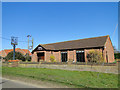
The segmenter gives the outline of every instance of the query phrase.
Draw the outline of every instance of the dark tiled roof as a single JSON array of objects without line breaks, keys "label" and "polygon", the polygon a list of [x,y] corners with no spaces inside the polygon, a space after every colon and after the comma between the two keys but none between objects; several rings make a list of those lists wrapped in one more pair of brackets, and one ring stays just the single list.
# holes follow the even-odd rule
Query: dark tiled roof
[{"label": "dark tiled roof", "polygon": [[43,47],[47,50],[57,50],[70,49],[85,48],[99,47],[103,47],[106,41],[107,37],[109,37],[109,35],[105,36],[91,38],[82,39],[67,41],[54,43],[48,44],[42,44],[41,46]]}]

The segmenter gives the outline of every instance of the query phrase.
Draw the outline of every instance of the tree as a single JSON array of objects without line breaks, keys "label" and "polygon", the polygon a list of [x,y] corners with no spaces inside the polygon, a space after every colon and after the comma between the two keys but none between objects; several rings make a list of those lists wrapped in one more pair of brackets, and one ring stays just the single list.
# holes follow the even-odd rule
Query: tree
[{"label": "tree", "polygon": [[[24,61],[25,59],[25,58],[22,53],[18,52],[15,52],[15,59],[21,60]],[[5,58],[7,60],[13,60],[13,51],[9,52]]]},{"label": "tree", "polygon": [[95,63],[99,62],[103,62],[103,57],[101,52],[96,50],[90,50],[87,54],[87,58],[89,62],[95,62]]}]

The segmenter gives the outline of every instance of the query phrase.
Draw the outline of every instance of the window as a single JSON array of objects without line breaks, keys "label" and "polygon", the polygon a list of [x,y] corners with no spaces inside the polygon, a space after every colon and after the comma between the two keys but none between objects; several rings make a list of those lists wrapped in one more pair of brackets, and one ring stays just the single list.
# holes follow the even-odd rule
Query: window
[{"label": "window", "polygon": [[63,62],[67,62],[67,52],[61,52],[61,61]]},{"label": "window", "polygon": [[77,62],[85,62],[84,53],[84,51],[82,50],[80,51],[76,51],[76,56]]},{"label": "window", "polygon": [[42,50],[42,47],[38,47],[38,50]]}]

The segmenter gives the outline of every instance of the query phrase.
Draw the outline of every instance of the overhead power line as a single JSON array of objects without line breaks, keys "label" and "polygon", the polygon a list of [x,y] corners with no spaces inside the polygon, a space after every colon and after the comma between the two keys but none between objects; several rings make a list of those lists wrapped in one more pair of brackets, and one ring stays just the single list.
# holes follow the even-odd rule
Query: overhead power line
[{"label": "overhead power line", "polygon": [[17,41],[20,42],[26,42],[27,44],[27,41]]},{"label": "overhead power line", "polygon": [[112,40],[113,40],[115,33],[116,29],[117,31],[118,24],[117,24],[114,31],[112,35]]},{"label": "overhead power line", "polygon": [[[11,41],[12,40],[4,37],[0,37],[1,38],[5,40],[7,40]],[[27,41],[17,41],[20,42],[26,42],[27,44]]]},{"label": "overhead power line", "polygon": [[1,37],[0,38],[1,38],[5,40],[10,40],[10,41],[12,40],[7,38]]}]

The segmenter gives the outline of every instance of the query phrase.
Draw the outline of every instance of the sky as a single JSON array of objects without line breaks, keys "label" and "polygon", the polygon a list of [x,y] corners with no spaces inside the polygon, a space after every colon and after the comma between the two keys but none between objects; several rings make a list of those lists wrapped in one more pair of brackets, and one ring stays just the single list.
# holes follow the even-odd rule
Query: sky
[{"label": "sky", "polygon": [[27,40],[27,35],[31,35],[34,39],[34,48],[39,44],[43,44],[59,42],[64,41],[80,39],[94,37],[109,35],[110,35],[113,44],[117,49],[118,47],[118,27],[116,30],[114,34],[113,33],[117,24],[118,24],[118,3],[116,2],[30,2],[3,2],[2,5],[2,38],[3,36],[2,43],[2,49],[9,49],[13,48],[10,40],[12,35],[13,36],[18,37],[18,45],[15,47],[18,48],[27,49],[28,45]]}]

